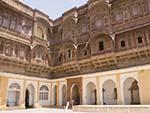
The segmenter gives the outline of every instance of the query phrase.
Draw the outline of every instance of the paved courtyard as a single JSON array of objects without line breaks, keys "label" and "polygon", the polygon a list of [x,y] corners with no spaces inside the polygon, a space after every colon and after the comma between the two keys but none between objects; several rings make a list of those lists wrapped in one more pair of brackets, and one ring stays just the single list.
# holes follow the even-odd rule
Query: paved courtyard
[{"label": "paved courtyard", "polygon": [[39,108],[37,109],[32,109],[18,110],[10,110],[4,111],[0,111],[0,113],[74,113],[70,110],[65,111],[64,109],[53,109],[43,108]]}]

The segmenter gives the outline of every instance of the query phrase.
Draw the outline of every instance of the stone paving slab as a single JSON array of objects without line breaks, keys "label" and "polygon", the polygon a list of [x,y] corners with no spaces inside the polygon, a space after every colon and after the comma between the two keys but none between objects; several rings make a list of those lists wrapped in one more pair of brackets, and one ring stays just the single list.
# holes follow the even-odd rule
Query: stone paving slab
[{"label": "stone paving slab", "polygon": [[35,109],[31,109],[17,110],[10,110],[4,111],[0,111],[0,113],[75,113],[73,111],[69,110],[65,111],[64,109],[56,109],[42,108],[39,108]]}]

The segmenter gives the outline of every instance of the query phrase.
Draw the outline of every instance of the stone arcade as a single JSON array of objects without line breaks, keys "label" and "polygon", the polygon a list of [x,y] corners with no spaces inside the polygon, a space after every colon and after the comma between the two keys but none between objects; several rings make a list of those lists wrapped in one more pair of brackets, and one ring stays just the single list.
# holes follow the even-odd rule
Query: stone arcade
[{"label": "stone arcade", "polygon": [[66,101],[72,101],[76,105],[125,105],[142,104],[140,105],[150,104],[150,0],[90,0],[84,5],[78,8],[74,8],[62,14],[62,16],[56,20],[52,20],[45,14],[37,9],[33,9],[18,0],[0,0],[0,109],[3,109],[15,107],[21,108],[30,107],[60,107],[66,105]]}]

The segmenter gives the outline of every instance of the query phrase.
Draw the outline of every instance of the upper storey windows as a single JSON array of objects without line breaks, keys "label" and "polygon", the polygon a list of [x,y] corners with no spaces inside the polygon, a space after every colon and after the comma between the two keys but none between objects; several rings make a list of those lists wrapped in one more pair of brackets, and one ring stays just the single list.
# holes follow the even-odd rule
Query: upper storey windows
[{"label": "upper storey windows", "polygon": [[130,16],[128,9],[125,9],[123,12],[123,17],[125,21],[129,20]]},{"label": "upper storey windows", "polygon": [[9,14],[5,13],[3,15],[3,19],[2,26],[6,28],[10,27],[9,26],[10,21],[9,20]]},{"label": "upper storey windows", "polygon": [[98,28],[102,27],[103,24],[101,19],[99,19],[95,22],[95,26]]},{"label": "upper storey windows", "polygon": [[90,29],[94,30],[98,29],[101,30],[105,28],[107,31],[107,27],[110,23],[109,18],[110,17],[109,10],[108,6],[104,3],[100,1],[99,3],[95,3],[94,6],[91,6],[89,12],[90,19],[90,23],[92,28]]},{"label": "upper storey windows", "polygon": [[31,60],[36,63],[41,64],[49,65],[49,54],[47,48],[46,48],[42,46],[38,45],[32,49],[32,54],[31,52],[32,56]]},{"label": "upper storey windows", "polygon": [[72,57],[72,51],[69,49],[68,48],[66,55],[68,60],[69,59]]},{"label": "upper storey windows", "polygon": [[[124,22],[123,21],[123,17],[126,16],[127,19],[127,12],[123,13],[122,11],[117,11],[112,13],[112,18],[113,24],[116,24]],[[123,16],[123,14],[124,14],[124,15]]]},{"label": "upper storey windows", "polygon": [[12,16],[10,22],[10,29],[15,30],[16,23],[16,19],[17,20],[15,16]]},{"label": "upper storey windows", "polygon": [[7,40],[3,38],[0,38],[0,48],[1,46],[0,50],[0,54],[1,54],[8,57],[12,57],[16,59],[19,59],[23,61],[28,61],[29,59],[29,57],[30,47],[26,45],[12,41],[13,40]]},{"label": "upper storey windows", "polygon": [[126,43],[123,39],[120,43],[121,48],[122,48],[126,47]]},{"label": "upper storey windows", "polygon": [[94,36],[90,43],[91,50],[91,54],[94,55],[101,54],[109,52],[112,52],[113,50],[113,42],[111,38],[111,37],[106,34],[98,34],[100,35],[96,35],[95,38]]},{"label": "upper storey windows", "polygon": [[64,20],[64,22],[62,22],[63,34],[63,40],[68,40],[68,39],[72,40],[73,37],[74,39],[76,27],[75,26],[75,20],[71,17],[67,18],[69,19]]},{"label": "upper storey windows", "polygon": [[77,22],[77,34],[80,35],[87,33],[89,29],[89,22],[87,17],[86,16],[82,16],[81,18],[80,16]]},{"label": "upper storey windows", "polygon": [[105,42],[101,41],[99,43],[99,51],[103,51],[104,49],[104,43]]},{"label": "upper storey windows", "polygon": [[123,20],[123,16],[122,12],[118,12],[117,14],[116,12],[116,21],[119,22]]},{"label": "upper storey windows", "polygon": [[140,14],[140,10],[141,12],[140,7],[138,4],[135,4],[135,5],[131,7],[132,11],[133,18],[134,17],[138,17]]},{"label": "upper storey windows", "polygon": [[125,23],[126,21],[130,21],[128,22],[135,20],[133,19],[138,19],[143,17],[144,16],[149,14],[150,10],[149,8],[148,10],[149,5],[148,7],[149,0],[136,0],[132,1],[124,1],[118,2],[120,1],[112,3],[111,12],[111,16],[113,25],[120,25],[121,23]]},{"label": "upper storey windows", "polygon": [[40,17],[36,17],[36,19],[34,29],[34,36],[38,39],[46,40],[47,42],[48,38],[49,36],[50,38],[51,32],[51,27],[48,21],[47,20]]},{"label": "upper storey windows", "polygon": [[4,8],[0,8],[0,27],[2,27],[6,29],[14,32],[18,32],[20,34],[27,36],[31,36],[32,34],[32,20],[28,19],[29,18],[24,17],[19,14],[13,12],[5,9]]},{"label": "upper storey windows", "polygon": [[42,28],[40,27],[38,27],[37,30],[37,34],[36,34],[38,38],[44,39],[44,33]]}]

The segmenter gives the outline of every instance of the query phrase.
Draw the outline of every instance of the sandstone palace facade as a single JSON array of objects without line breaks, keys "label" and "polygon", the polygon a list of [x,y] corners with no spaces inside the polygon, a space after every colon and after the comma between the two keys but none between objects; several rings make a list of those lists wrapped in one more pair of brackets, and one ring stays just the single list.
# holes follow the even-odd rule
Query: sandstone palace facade
[{"label": "sandstone palace facade", "polygon": [[33,9],[18,0],[0,0],[0,109],[15,107],[23,108],[28,107],[33,107],[48,106],[57,107],[66,105],[66,101],[70,101],[77,105],[117,105],[150,104],[150,0],[90,0],[84,5],[80,7],[72,9],[62,14],[62,16],[55,20],[51,20],[47,15],[37,9]]}]

